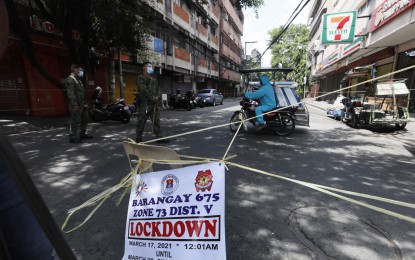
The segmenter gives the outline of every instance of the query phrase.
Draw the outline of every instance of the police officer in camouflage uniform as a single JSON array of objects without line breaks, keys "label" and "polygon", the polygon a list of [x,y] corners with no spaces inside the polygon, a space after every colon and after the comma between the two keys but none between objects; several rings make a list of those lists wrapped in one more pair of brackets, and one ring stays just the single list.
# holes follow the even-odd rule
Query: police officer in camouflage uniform
[{"label": "police officer in camouflage uniform", "polygon": [[81,139],[91,139],[94,138],[86,133],[88,121],[88,113],[86,105],[85,96],[85,90],[81,80],[83,76],[83,69],[78,66],[73,64],[71,67],[71,74],[66,80],[65,87],[66,87],[69,106],[70,116],[69,143],[81,143]]},{"label": "police officer in camouflage uniform", "polygon": [[[153,78],[153,74],[154,72],[152,64],[149,62],[143,62],[143,73],[139,75],[136,82],[138,87],[138,96],[139,102],[137,111],[138,113],[138,120],[136,128],[136,142],[143,142],[142,137],[145,125],[148,118],[150,115],[153,125],[153,131],[157,138],[162,138],[160,126],[160,118],[158,108],[159,92],[159,88],[156,79]],[[160,142],[165,143],[169,142],[168,138],[157,141]]]}]

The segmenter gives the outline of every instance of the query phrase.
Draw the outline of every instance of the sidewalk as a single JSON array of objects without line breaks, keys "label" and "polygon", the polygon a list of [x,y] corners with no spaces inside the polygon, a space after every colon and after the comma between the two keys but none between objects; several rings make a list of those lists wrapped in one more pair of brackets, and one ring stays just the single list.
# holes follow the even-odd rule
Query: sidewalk
[{"label": "sidewalk", "polygon": [[0,126],[7,135],[21,133],[25,132],[36,131],[53,128],[63,127],[67,127],[69,123],[69,116],[66,115],[62,116],[37,117],[33,116],[24,116],[4,115],[0,115]]}]

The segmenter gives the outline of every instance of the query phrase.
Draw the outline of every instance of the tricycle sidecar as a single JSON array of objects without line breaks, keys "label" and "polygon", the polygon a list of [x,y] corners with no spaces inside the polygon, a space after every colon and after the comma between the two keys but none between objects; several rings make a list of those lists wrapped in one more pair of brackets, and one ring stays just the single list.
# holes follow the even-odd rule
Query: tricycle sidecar
[{"label": "tricycle sidecar", "polygon": [[405,80],[389,80],[376,83],[374,87],[374,91],[365,94],[360,105],[354,106],[352,110],[347,110],[345,117],[345,122],[353,127],[357,127],[357,125],[381,127],[388,126],[396,126],[397,130],[401,130],[405,128],[409,120],[408,104],[409,104],[410,93],[404,81]]}]

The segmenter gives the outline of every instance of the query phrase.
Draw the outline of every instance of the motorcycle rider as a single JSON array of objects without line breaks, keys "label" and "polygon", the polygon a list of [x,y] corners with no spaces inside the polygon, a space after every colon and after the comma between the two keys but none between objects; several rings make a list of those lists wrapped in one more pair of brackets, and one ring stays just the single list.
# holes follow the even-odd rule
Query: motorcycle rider
[{"label": "motorcycle rider", "polygon": [[246,92],[244,97],[251,99],[260,99],[259,103],[260,105],[255,108],[255,112],[257,117],[257,121],[258,125],[257,124],[256,130],[258,131],[266,127],[266,125],[262,114],[276,108],[277,104],[275,93],[272,85],[267,75],[261,75],[259,79],[260,81],[260,89],[255,92]]}]

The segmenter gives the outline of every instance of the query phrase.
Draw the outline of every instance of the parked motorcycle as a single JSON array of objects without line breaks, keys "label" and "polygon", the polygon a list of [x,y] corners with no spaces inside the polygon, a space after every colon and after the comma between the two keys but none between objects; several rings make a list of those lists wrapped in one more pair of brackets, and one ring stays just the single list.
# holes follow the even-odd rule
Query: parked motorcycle
[{"label": "parked motorcycle", "polygon": [[195,107],[199,107],[202,108],[206,106],[206,104],[205,99],[199,96],[194,96],[194,105]]},{"label": "parked motorcycle", "polygon": [[128,123],[131,118],[131,108],[125,103],[124,99],[120,99],[113,103],[106,106],[104,106],[102,97],[101,96],[102,89],[100,90],[98,86],[95,90],[93,97],[93,107],[90,112],[90,116],[93,121],[100,122],[105,120],[109,120],[120,121],[123,123]]},{"label": "parked motorcycle", "polygon": [[[266,123],[267,128],[270,128],[276,135],[283,136],[288,136],[294,131],[295,127],[295,121],[290,111],[290,108],[269,113],[264,115],[264,119]],[[243,120],[243,126],[245,131],[247,131],[247,123],[246,119],[250,119],[248,121],[254,125],[256,124],[255,112],[255,108],[259,105],[257,101],[249,99],[243,96],[243,100],[240,102],[241,108],[239,111],[234,112],[230,120],[230,130],[235,133],[239,127],[239,126]]]},{"label": "parked motorcycle", "polygon": [[189,111],[193,109],[195,107],[194,104],[194,100],[192,100],[192,96],[189,90],[186,94],[187,95],[181,95],[180,92],[179,88],[176,92],[176,94],[171,94],[170,97],[169,107],[173,110],[180,108],[185,109]]},{"label": "parked motorcycle", "polygon": [[362,103],[354,98],[344,97],[341,101],[344,105],[344,113],[342,118],[341,119],[344,123],[348,124],[354,128],[357,126],[357,122],[358,118],[355,112],[355,108],[360,107],[362,107]]},{"label": "parked motorcycle", "polygon": [[395,126],[397,130],[403,130],[410,121],[408,106],[410,96],[410,92],[405,83],[405,80],[398,79],[394,80],[380,81],[375,84],[373,92],[367,92],[360,100],[352,98],[344,98],[342,102],[345,107],[344,119],[341,120],[355,129],[359,125],[365,127],[388,127]]}]

